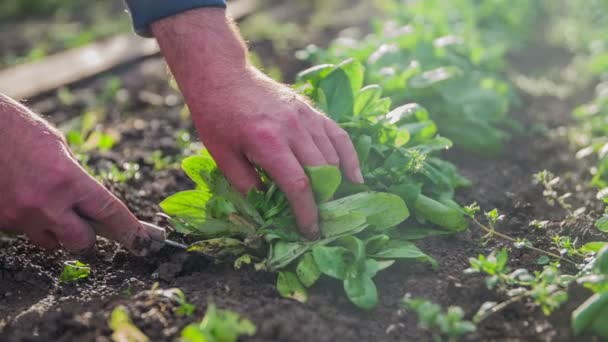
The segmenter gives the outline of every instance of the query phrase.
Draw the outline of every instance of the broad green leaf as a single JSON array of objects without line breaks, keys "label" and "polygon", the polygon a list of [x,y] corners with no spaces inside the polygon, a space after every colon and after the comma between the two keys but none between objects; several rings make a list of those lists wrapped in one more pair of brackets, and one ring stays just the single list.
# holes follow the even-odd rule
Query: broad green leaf
[{"label": "broad green leaf", "polygon": [[369,156],[372,144],[372,139],[370,136],[366,135],[361,135],[356,141],[355,148],[362,166],[365,165]]},{"label": "broad green leaf", "polygon": [[190,179],[194,181],[199,189],[204,190],[209,190],[212,186],[212,173],[218,168],[215,162],[208,153],[207,155],[200,155],[192,156],[187,158],[182,161],[182,168],[186,173]]},{"label": "broad green leaf", "polygon": [[395,261],[396,260],[382,260],[368,259],[366,260],[365,261],[365,269],[364,274],[370,278],[373,278],[379,272],[393,265]]},{"label": "broad green leaf", "polygon": [[608,245],[608,242],[599,241],[595,241],[593,242],[589,242],[583,245],[579,250],[583,253],[587,253],[592,252],[596,253],[600,251],[604,246]]},{"label": "broad green leaf", "polygon": [[427,196],[420,194],[415,201],[415,209],[416,215],[425,219],[441,227],[455,231],[460,231],[466,229],[467,223],[464,214],[454,208],[449,207]]},{"label": "broad green leaf", "polygon": [[317,281],[321,274],[321,272],[318,268],[315,262],[313,255],[309,252],[304,255],[299,262],[296,271],[297,276],[300,281],[305,287],[309,287],[313,285]]},{"label": "broad green leaf", "polygon": [[353,100],[363,86],[364,78],[364,69],[362,64],[358,61],[352,58],[350,58],[339,64],[337,67],[345,72],[349,80],[350,86],[351,91]]},{"label": "broad green leaf", "polygon": [[359,90],[357,94],[355,99],[354,110],[354,115],[359,116],[368,116],[372,115],[377,114],[378,101],[380,100],[382,93],[382,88],[377,85],[369,85]]},{"label": "broad green leaf", "polygon": [[278,241],[274,243],[273,242],[267,263],[267,266],[270,271],[281,270],[303,254],[307,252],[311,248],[308,244],[297,242],[290,242]]},{"label": "broad green leaf", "polygon": [[608,338],[608,293],[596,293],[579,306],[572,314],[572,328],[575,336],[578,336],[584,333],[596,334],[602,338]]},{"label": "broad green leaf", "polygon": [[290,298],[303,303],[307,301],[308,297],[307,291],[304,287],[300,282],[295,274],[291,272],[282,271],[278,273],[277,285],[277,289],[280,295],[286,298]]},{"label": "broad green leaf", "polygon": [[194,225],[199,225],[205,222],[206,216],[206,207],[211,195],[208,191],[198,190],[189,190],[185,191],[179,192],[167,198],[159,204],[160,206],[167,215],[181,219]]},{"label": "broad green leaf", "polygon": [[330,277],[342,280],[345,279],[348,267],[346,259],[349,253],[347,249],[343,247],[336,247],[315,245],[312,249],[314,260],[319,270],[324,274]]},{"label": "broad green leaf", "polygon": [[347,233],[355,234],[361,231],[367,227],[367,219],[363,212],[353,211],[340,217],[326,217],[323,212],[321,214],[320,229],[322,236],[327,238],[341,235]]},{"label": "broad green leaf", "polygon": [[319,90],[322,90],[322,93],[325,99],[326,113],[334,120],[339,121],[344,117],[352,115],[354,102],[353,92],[351,88],[351,81],[346,73],[341,67],[331,72],[327,77],[320,81],[319,86]]},{"label": "broad green leaf", "polygon": [[333,217],[339,217],[354,211],[363,213],[367,218],[367,223],[380,230],[389,228],[397,225],[405,220],[409,215],[409,211],[403,200],[398,196],[389,193],[371,192],[363,192],[319,205],[320,216],[328,218]]},{"label": "broad green leaf", "polygon": [[423,252],[412,242],[406,241],[391,240],[386,244],[377,252],[369,255],[370,257],[382,259],[414,259],[422,261],[426,261],[430,262],[433,267],[437,267],[437,261]]},{"label": "broad green leaf", "polygon": [[372,279],[364,274],[358,274],[353,277],[347,277],[344,281],[344,288],[347,295],[351,302],[362,309],[371,309],[377,305],[378,301],[378,295],[376,287]]},{"label": "broad green leaf", "polygon": [[323,166],[306,167],[305,170],[310,180],[313,192],[318,203],[325,202],[332,198],[334,194],[340,185],[342,180],[342,176],[338,167],[327,165]]}]

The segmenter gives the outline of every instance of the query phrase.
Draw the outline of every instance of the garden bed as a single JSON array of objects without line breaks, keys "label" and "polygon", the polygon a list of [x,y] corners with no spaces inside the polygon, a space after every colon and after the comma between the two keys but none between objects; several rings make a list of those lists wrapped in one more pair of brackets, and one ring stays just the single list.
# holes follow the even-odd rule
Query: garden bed
[{"label": "garden bed", "polygon": [[[472,224],[470,231],[450,236],[424,239],[419,247],[437,260],[440,266],[436,272],[426,265],[401,263],[376,278],[380,296],[379,307],[369,312],[356,309],[343,294],[342,287],[324,281],[312,290],[309,301],[304,304],[280,297],[275,288],[275,275],[248,269],[236,271],[229,265],[214,265],[203,257],[187,255],[167,247],[157,254],[144,259],[133,257],[113,243],[101,240],[95,256],[85,261],[91,264],[91,277],[75,285],[65,285],[57,282],[64,262],[73,258],[61,251],[45,252],[29,245],[24,239],[3,237],[0,242],[0,341],[37,341],[110,340],[111,331],[106,321],[115,305],[124,304],[131,310],[134,323],[154,341],[178,339],[182,326],[201,318],[209,302],[216,303],[219,307],[232,309],[251,319],[258,326],[257,334],[246,341],[381,341],[429,340],[431,335],[417,328],[416,316],[401,309],[400,300],[406,293],[431,300],[445,306],[459,304],[470,318],[483,302],[506,299],[487,289],[482,276],[462,273],[469,265],[468,258],[488,253],[503,242],[494,239],[484,246],[480,242],[481,232]],[[460,191],[457,197],[464,204],[476,201],[486,210],[496,208],[507,217],[498,227],[501,232],[529,239],[535,246],[549,248],[551,235],[555,233],[577,237],[581,242],[597,240],[599,233],[589,228],[602,211],[593,190],[587,188],[589,166],[575,159],[566,138],[549,132],[569,123],[572,109],[587,98],[587,92],[583,91],[568,99],[524,95],[523,105],[511,114],[526,126],[538,125],[538,133],[515,136],[498,159],[484,159],[456,150],[446,154],[473,183],[472,189]],[[95,168],[101,168],[110,161],[120,165],[127,162],[139,165],[139,176],[122,183],[107,182],[107,186],[124,200],[139,218],[166,225],[155,213],[159,211],[158,203],[168,195],[193,186],[180,169],[171,167],[156,171],[151,156],[156,150],[169,157],[179,154],[182,148],[175,138],[186,133],[195,136],[192,126],[181,117],[181,103],[176,92],[169,87],[161,59],[153,58],[117,70],[111,74],[76,86],[71,90],[74,98],[68,105],[50,96],[30,101],[31,106],[58,125],[72,118],[94,98],[108,89],[116,76],[122,88],[105,104],[108,114],[102,124],[105,129],[120,133],[121,139],[110,152],[92,152],[89,163]],[[524,302],[514,304],[483,322],[468,340],[570,340],[569,319],[570,311],[565,308],[546,318],[536,306]],[[576,208],[585,206],[588,212],[576,219],[567,219],[563,210],[546,204],[542,187],[532,184],[532,174],[545,169],[561,176],[560,191],[573,193],[570,203]],[[142,294],[158,281],[162,288],[179,287],[196,307],[195,315],[189,318],[177,316],[158,302]],[[539,254],[526,249],[511,249],[510,267],[536,269]],[[514,66],[523,68],[546,68],[544,54],[523,51]],[[550,221],[545,230],[538,230],[527,224],[534,219]],[[574,306],[586,297],[573,290],[568,307]]]}]

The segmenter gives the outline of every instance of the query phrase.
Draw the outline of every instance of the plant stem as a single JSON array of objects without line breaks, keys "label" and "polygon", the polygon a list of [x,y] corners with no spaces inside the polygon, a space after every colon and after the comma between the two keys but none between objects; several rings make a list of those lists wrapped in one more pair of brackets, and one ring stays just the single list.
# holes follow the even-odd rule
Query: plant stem
[{"label": "plant stem", "polygon": [[[474,217],[472,217],[473,222],[478,225],[478,226],[489,234],[494,235],[512,242],[518,242],[515,238],[499,232],[494,229],[490,228],[486,226],[480,222]],[[551,252],[540,249],[533,246],[525,246],[525,247],[538,252],[557,259],[559,260],[563,260],[576,266],[577,263],[564,257]]]},{"label": "plant stem", "polygon": [[504,309],[510,305],[525,298],[528,294],[529,293],[527,293],[512,297],[507,300],[496,305],[482,315],[478,317],[474,317],[474,323],[477,324],[481,323],[482,321],[486,319],[490,316]]}]

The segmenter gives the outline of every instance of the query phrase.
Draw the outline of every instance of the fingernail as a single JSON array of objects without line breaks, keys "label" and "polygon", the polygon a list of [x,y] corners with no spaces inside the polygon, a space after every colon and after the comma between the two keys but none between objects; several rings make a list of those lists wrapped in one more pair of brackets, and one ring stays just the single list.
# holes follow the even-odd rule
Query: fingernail
[{"label": "fingernail", "polygon": [[364,180],[361,169],[359,168],[357,168],[355,172],[355,183],[362,184],[364,183]]}]

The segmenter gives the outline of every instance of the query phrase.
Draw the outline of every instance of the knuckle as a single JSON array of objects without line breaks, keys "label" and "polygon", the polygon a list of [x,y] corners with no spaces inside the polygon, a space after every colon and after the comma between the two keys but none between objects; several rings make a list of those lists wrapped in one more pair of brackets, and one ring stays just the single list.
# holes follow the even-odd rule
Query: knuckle
[{"label": "knuckle", "polygon": [[276,145],[278,144],[280,140],[277,128],[273,125],[265,123],[261,123],[253,126],[251,132],[253,139],[261,144]]},{"label": "knuckle", "polygon": [[341,128],[337,128],[332,134],[332,135],[335,139],[342,140],[350,140],[350,138],[348,134],[345,130]]},{"label": "knuckle", "polygon": [[310,191],[311,187],[310,185],[310,181],[307,176],[302,176],[300,177],[294,178],[287,182],[286,187],[287,192],[292,193],[300,193],[308,191]]},{"label": "knuckle", "polygon": [[288,129],[297,131],[301,130],[301,117],[299,113],[299,111],[286,111],[283,115],[283,117],[286,123]]}]

